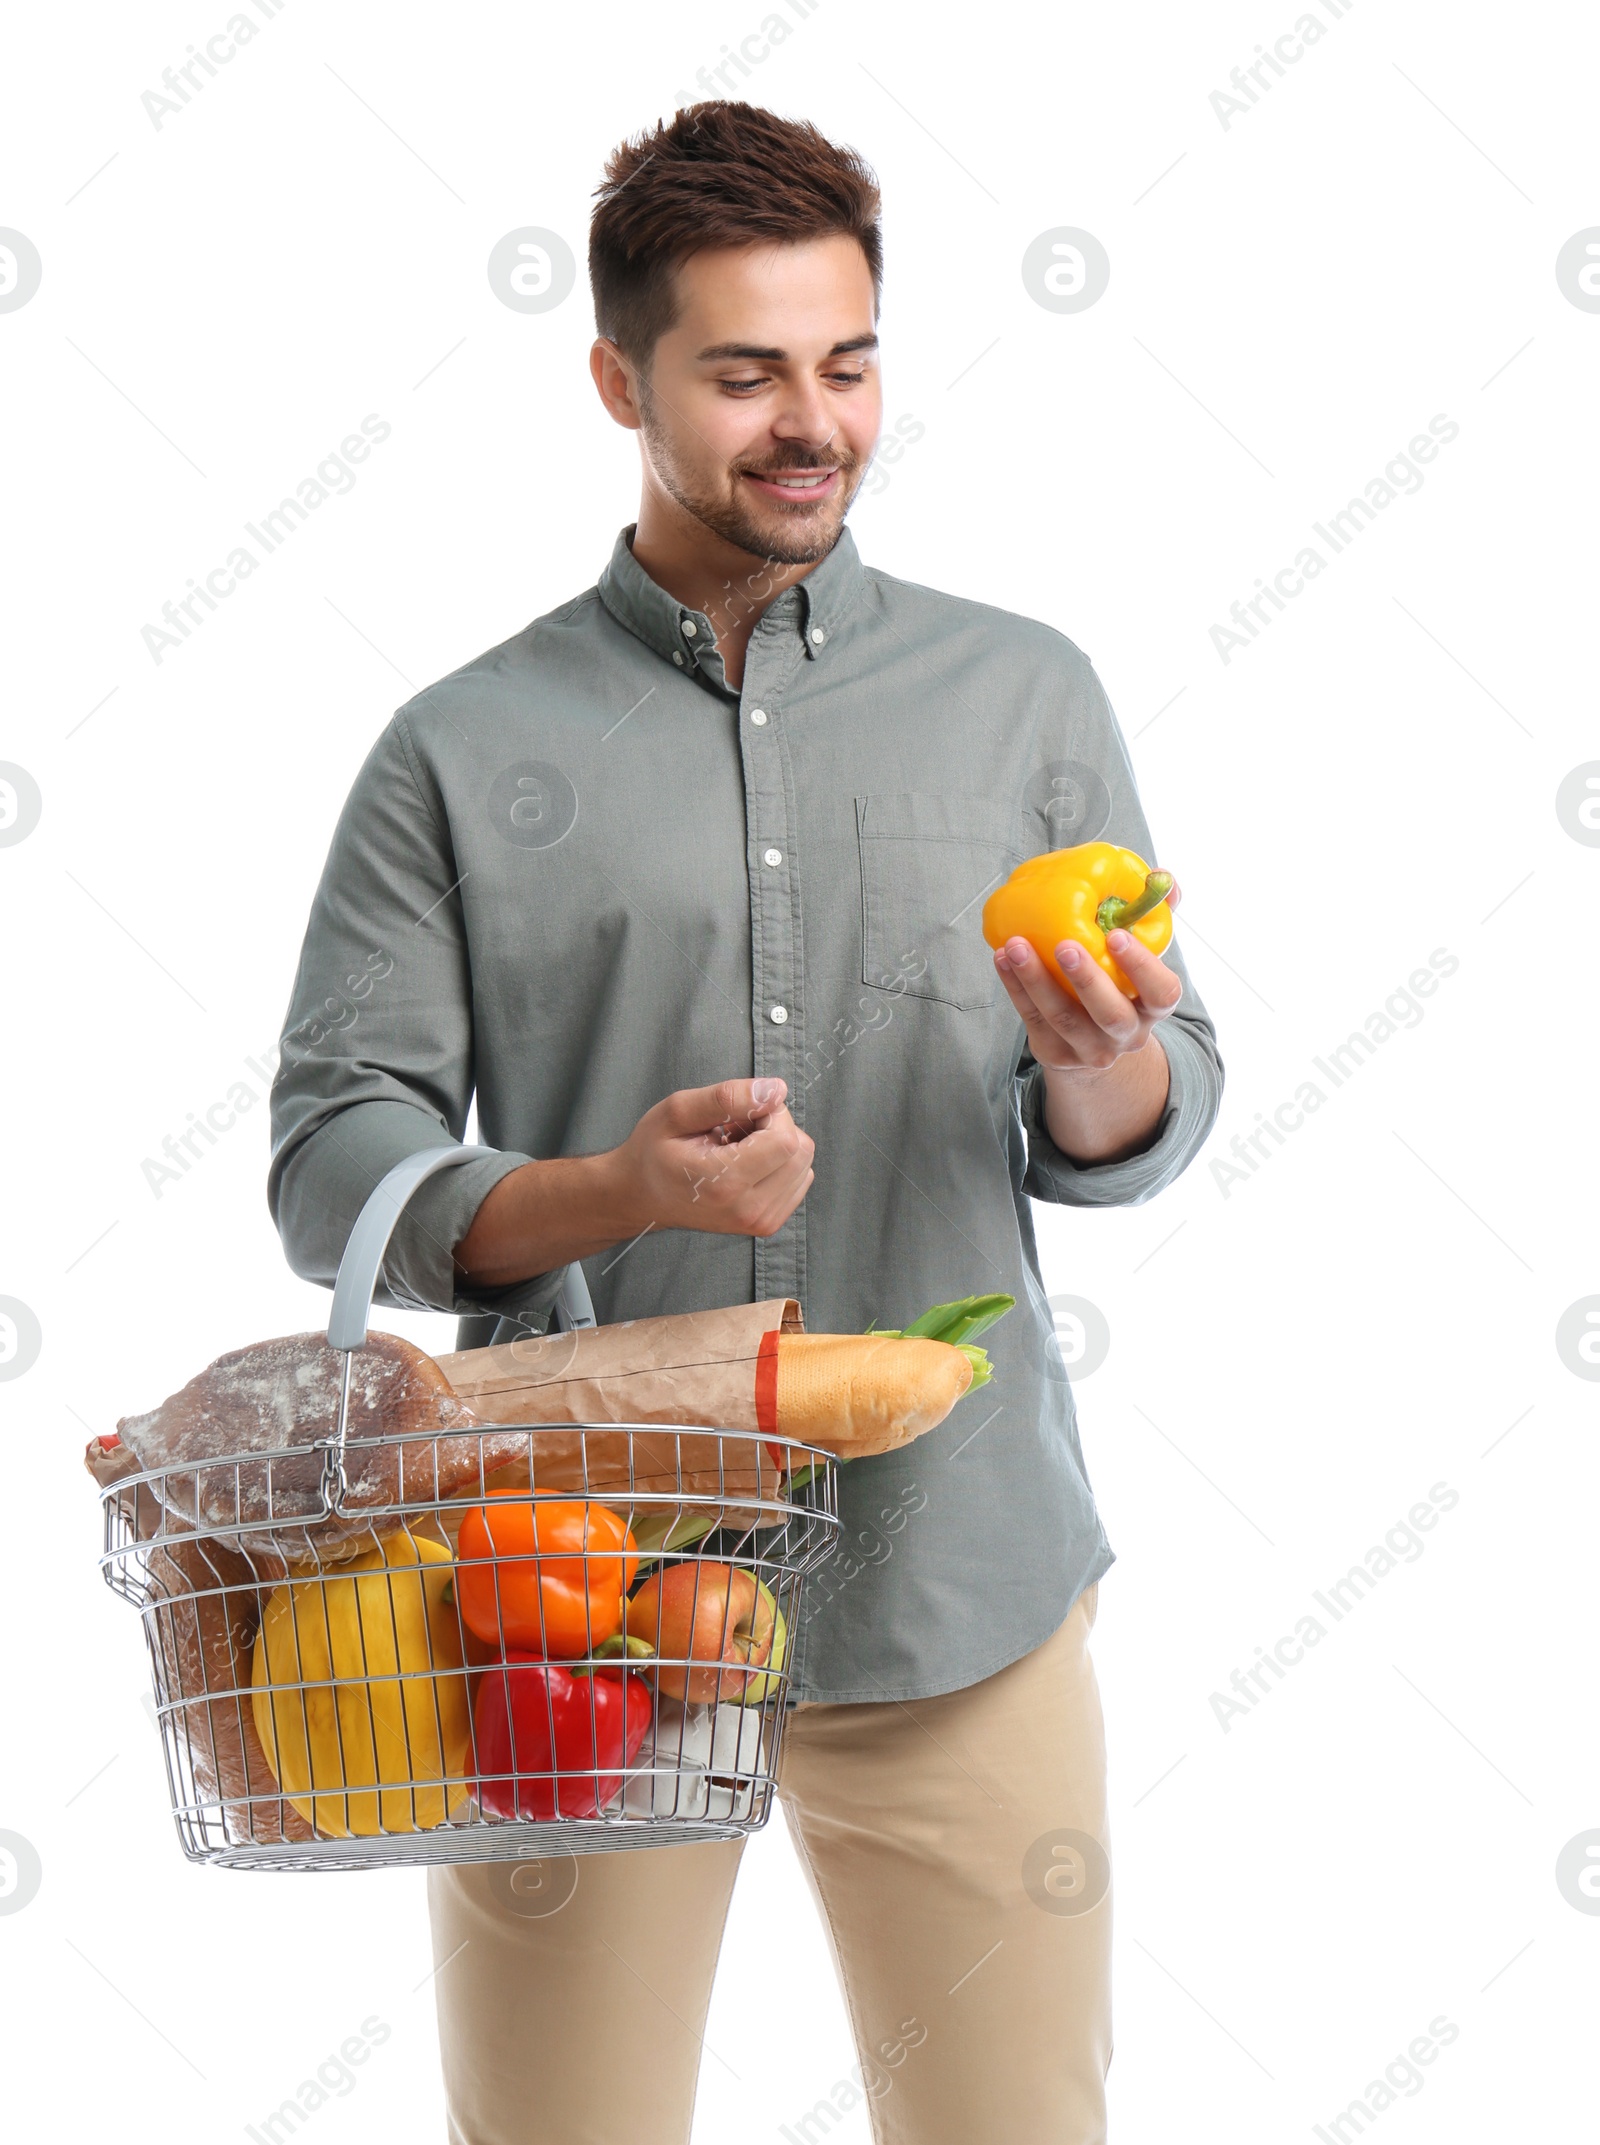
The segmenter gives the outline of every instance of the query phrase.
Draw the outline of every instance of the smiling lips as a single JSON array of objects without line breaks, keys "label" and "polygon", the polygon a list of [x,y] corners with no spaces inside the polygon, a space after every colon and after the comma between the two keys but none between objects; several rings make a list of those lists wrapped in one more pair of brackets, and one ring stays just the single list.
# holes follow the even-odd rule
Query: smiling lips
[{"label": "smiling lips", "polygon": [[806,503],[822,499],[827,495],[839,473],[836,467],[823,470],[778,473],[770,476],[745,471],[746,479],[771,498]]}]

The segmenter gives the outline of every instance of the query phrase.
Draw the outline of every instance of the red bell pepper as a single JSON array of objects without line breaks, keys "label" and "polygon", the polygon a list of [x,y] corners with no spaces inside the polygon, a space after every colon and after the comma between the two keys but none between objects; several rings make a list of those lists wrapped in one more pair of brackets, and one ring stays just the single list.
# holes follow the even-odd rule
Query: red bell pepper
[{"label": "red bell pepper", "polygon": [[[622,1787],[622,1768],[631,1765],[653,1721],[651,1689],[640,1674],[618,1668],[575,1669],[514,1649],[483,1673],[474,1715],[478,1777],[474,1791],[481,1811],[493,1817],[544,1820],[595,1817]],[[652,1651],[637,1641],[627,1641],[628,1653]],[[620,1653],[623,1643],[613,1638],[609,1646]]]}]

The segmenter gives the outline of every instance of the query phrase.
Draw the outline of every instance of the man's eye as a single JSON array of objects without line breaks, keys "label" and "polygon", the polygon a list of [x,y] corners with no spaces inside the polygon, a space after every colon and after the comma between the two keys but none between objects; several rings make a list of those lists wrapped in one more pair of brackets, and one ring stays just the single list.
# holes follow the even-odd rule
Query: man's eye
[{"label": "man's eye", "polygon": [[834,381],[850,385],[860,384],[867,376],[865,368],[857,371],[836,373],[830,376]]},{"label": "man's eye", "polygon": [[753,379],[725,380],[719,384],[727,391],[737,393],[757,388],[766,383],[760,378]]}]

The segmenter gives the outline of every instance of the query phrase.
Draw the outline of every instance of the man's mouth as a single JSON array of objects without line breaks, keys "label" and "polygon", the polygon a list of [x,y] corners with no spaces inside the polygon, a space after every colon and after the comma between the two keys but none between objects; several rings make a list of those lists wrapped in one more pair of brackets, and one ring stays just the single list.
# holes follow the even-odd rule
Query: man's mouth
[{"label": "man's mouth", "polygon": [[808,503],[823,499],[835,484],[839,473],[836,466],[825,469],[780,472],[769,475],[744,471],[745,478],[767,497],[791,502]]}]

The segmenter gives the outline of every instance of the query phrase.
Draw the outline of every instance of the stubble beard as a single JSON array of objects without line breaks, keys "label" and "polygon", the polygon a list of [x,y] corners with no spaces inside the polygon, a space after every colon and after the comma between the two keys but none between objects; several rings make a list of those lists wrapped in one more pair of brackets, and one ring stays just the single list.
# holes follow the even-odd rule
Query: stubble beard
[{"label": "stubble beard", "polygon": [[[772,508],[770,519],[759,519],[738,497],[739,471],[730,464],[728,476],[733,496],[694,485],[677,464],[672,445],[649,394],[640,382],[639,407],[641,428],[656,478],[679,507],[715,535],[767,564],[808,565],[824,559],[835,545],[862,476],[854,454],[838,448],[827,456],[841,474],[838,497],[822,503],[822,515],[803,526],[799,509]],[[787,473],[817,466],[814,459],[801,451],[778,465]]]}]

